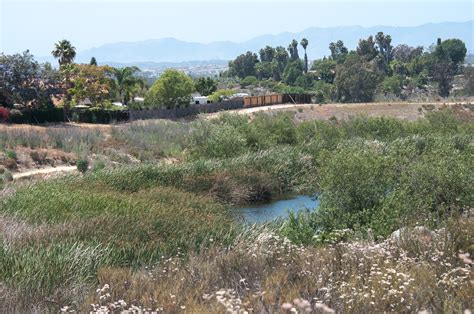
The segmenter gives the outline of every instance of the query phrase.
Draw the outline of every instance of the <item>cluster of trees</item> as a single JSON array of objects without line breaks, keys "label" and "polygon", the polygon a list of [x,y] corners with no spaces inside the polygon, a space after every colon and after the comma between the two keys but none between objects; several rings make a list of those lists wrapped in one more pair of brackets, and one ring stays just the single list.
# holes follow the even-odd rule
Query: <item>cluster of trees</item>
[{"label": "cluster of trees", "polygon": [[376,35],[360,40],[355,50],[349,50],[341,40],[329,44],[330,56],[315,60],[310,69],[306,52],[308,41],[304,38],[300,43],[304,50],[304,58],[300,59],[298,49],[298,42],[294,39],[286,49],[280,46],[275,48],[268,46],[260,50],[258,55],[249,51],[229,63],[229,71],[224,75],[241,79],[241,86],[254,85],[258,84],[268,86],[276,91],[301,92],[312,92],[316,94],[318,101],[364,102],[372,101],[376,92],[393,95],[402,98],[416,91],[426,89],[429,84],[435,85],[440,96],[445,97],[449,96],[452,86],[453,77],[463,72],[462,66],[467,51],[464,43],[458,39],[438,40],[437,44],[426,50],[422,47],[412,47],[405,45],[392,46],[392,37],[379,31]]},{"label": "cluster of trees", "polygon": [[56,43],[52,55],[58,59],[59,69],[54,69],[49,63],[39,64],[34,58],[32,54],[26,51],[21,54],[8,55],[0,54],[0,106],[11,108],[16,104],[24,107],[40,109],[46,109],[58,105],[68,108],[87,100],[92,107],[112,107],[112,101],[119,101],[126,105],[132,100],[134,96],[142,92],[144,86],[143,81],[135,76],[139,69],[135,67],[117,68],[106,66],[98,66],[96,59],[92,58],[90,64],[75,64],[76,48],[67,39]]},{"label": "cluster of trees", "polygon": [[[8,55],[0,54],[0,107],[13,108],[15,104],[24,108],[47,109],[57,106],[62,106],[70,108],[79,104],[86,104],[93,108],[111,108],[114,101],[120,102],[124,105],[140,107],[157,107],[172,108],[190,105],[191,94],[196,91],[217,101],[228,94],[222,93],[217,93],[218,81],[209,77],[202,77],[195,80],[183,73],[175,70],[167,70],[148,90],[144,81],[138,77],[140,70],[136,67],[115,68],[108,66],[98,66],[97,61],[93,56],[89,64],[79,64],[74,62],[76,55],[76,49],[68,40],[62,40],[55,44],[52,54],[58,61],[59,65],[58,69],[53,68],[49,63],[39,64],[28,50],[21,54]],[[137,104],[132,101],[136,95],[146,95],[144,104]]]},{"label": "cluster of trees", "polygon": [[[314,61],[310,67],[306,51],[309,43],[304,37],[300,42],[293,40],[287,48],[266,46],[257,53],[248,52],[229,62],[229,70],[222,74],[220,81],[207,77],[202,77],[195,80],[183,73],[175,70],[167,70],[148,90],[143,80],[138,77],[139,69],[135,67],[115,68],[98,65],[96,59],[92,58],[89,64],[75,64],[76,50],[68,40],[56,42],[52,55],[58,60],[59,68],[55,69],[49,63],[39,64],[27,50],[21,54],[8,55],[0,54],[0,106],[11,108],[16,104],[33,108],[47,108],[60,105],[68,108],[85,102],[93,107],[106,108],[111,107],[114,100],[132,106],[134,96],[145,95],[145,101],[140,107],[160,107],[171,108],[189,106],[192,92],[197,92],[213,101],[218,101],[235,93],[233,89],[217,89],[229,77],[239,77],[241,86],[263,85],[277,92],[292,93],[313,92],[319,102],[337,101],[346,102],[365,102],[372,101],[376,92],[394,95],[401,98],[418,90],[426,89],[429,84],[434,85],[441,97],[447,97],[450,93],[454,76],[463,73],[466,81],[465,93],[474,95],[473,68],[462,68],[467,51],[464,43],[458,39],[440,40],[426,51],[423,47],[411,47],[407,45],[392,46],[392,37],[380,32],[375,35],[360,40],[355,50],[350,51],[341,40],[329,44],[330,56]],[[300,59],[299,46],[304,49],[304,57]]]},{"label": "cluster of trees", "polygon": [[[252,81],[254,77],[259,80],[272,79],[275,81],[282,81],[292,85],[297,81],[299,77],[308,72],[308,60],[306,50],[309,42],[304,37],[298,45],[298,41],[293,40],[286,49],[281,46],[275,47],[267,46],[261,49],[258,56],[250,51],[237,57],[235,60],[229,62],[229,69],[225,76],[236,76],[242,79],[247,79],[247,81]],[[304,51],[304,61],[300,60],[298,49],[299,44],[303,47]]]}]

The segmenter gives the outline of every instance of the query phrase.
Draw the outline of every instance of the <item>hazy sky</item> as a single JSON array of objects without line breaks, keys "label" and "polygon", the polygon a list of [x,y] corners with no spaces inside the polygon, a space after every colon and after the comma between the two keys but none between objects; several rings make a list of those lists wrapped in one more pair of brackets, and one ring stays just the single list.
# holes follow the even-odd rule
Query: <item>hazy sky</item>
[{"label": "hazy sky", "polygon": [[243,41],[259,35],[286,32],[297,32],[309,27],[321,27],[354,25],[369,26],[383,25],[396,26],[413,26],[431,22],[464,21],[474,19],[473,1],[410,0],[388,1],[377,0],[351,1],[334,0],[330,1],[306,0],[290,1],[279,0],[209,1],[205,2],[196,0],[178,1],[84,0],[0,0],[1,25],[0,30],[0,51],[7,53],[19,52],[28,49],[37,56],[48,55],[52,49],[54,42],[64,38],[69,39],[79,51],[103,44],[120,41],[137,41],[154,38],[173,37],[187,41],[206,42],[220,40]]}]

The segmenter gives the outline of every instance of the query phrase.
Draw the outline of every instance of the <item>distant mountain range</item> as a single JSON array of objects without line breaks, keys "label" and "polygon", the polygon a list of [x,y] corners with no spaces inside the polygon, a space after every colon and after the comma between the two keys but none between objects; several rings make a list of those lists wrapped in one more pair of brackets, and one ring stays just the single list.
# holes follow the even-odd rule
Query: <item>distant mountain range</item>
[{"label": "distant mountain range", "polygon": [[237,43],[228,41],[213,42],[207,44],[183,41],[173,38],[153,39],[135,42],[121,42],[107,44],[79,52],[77,58],[78,62],[88,62],[93,55],[101,63],[120,63],[124,64],[137,63],[154,63],[217,60],[230,60],[249,50],[255,52],[266,45],[287,47],[291,40],[305,38],[309,39],[308,54],[309,59],[316,59],[329,54],[328,44],[341,39],[349,49],[355,49],[360,38],[366,38],[381,31],[392,36],[392,42],[394,46],[402,43],[414,46],[423,45],[426,49],[438,39],[459,38],[465,42],[469,52],[474,52],[474,20],[465,22],[447,22],[426,24],[414,27],[380,26],[368,27],[350,26],[323,28],[312,27],[297,33],[283,33],[275,35],[263,35],[244,42]]}]

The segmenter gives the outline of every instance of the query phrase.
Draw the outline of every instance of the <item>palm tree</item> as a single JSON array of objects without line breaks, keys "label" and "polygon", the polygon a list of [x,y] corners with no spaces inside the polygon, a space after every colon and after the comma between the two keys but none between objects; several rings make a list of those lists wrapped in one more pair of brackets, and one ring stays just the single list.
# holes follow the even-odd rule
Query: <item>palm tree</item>
[{"label": "palm tree", "polygon": [[298,60],[299,58],[298,50],[297,45],[298,47],[298,43],[294,38],[291,43],[290,43],[288,47],[288,51],[290,52],[290,58],[293,60]]},{"label": "palm tree", "polygon": [[61,40],[55,44],[55,48],[52,52],[52,55],[56,58],[58,58],[59,65],[60,67],[66,64],[68,64],[72,63],[76,55],[76,48],[67,40]]},{"label": "palm tree", "polygon": [[134,93],[136,93],[137,89],[144,86],[143,80],[135,76],[135,73],[141,71],[136,67],[125,67],[123,68],[111,68],[110,72],[113,78],[111,82],[112,88],[116,91],[121,102],[125,105],[130,101]]},{"label": "palm tree", "polygon": [[304,50],[304,73],[307,73],[308,71],[308,60],[307,56],[306,49],[308,45],[308,40],[305,38],[303,38],[300,43]]}]

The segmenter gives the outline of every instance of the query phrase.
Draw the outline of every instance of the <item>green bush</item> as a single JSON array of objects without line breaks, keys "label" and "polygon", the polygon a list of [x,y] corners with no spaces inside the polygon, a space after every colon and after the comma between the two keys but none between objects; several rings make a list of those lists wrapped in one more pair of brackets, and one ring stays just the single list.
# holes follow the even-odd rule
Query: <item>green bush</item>
[{"label": "green bush", "polygon": [[79,159],[78,161],[77,159],[76,165],[79,172],[84,173],[88,170],[89,166],[89,161],[86,159]]},{"label": "green bush", "polygon": [[105,162],[102,160],[98,160],[94,162],[92,170],[95,171],[93,172],[99,171],[105,168],[106,166]]},{"label": "green bush", "polygon": [[7,150],[6,152],[5,150],[5,154],[7,158],[15,160],[17,159],[17,155],[15,151],[11,150]]},{"label": "green bush", "polygon": [[258,83],[258,79],[254,76],[248,76],[243,79],[242,79],[240,83],[242,87],[252,86],[257,84]]},{"label": "green bush", "polygon": [[218,125],[203,123],[192,134],[190,138],[190,147],[192,150],[192,155],[197,157],[214,158],[227,158],[237,156],[245,152],[246,148],[246,139],[235,127],[226,124]]},{"label": "green bush", "polygon": [[13,176],[10,171],[9,171],[5,169],[1,166],[0,167],[0,185],[7,182],[13,181]]},{"label": "green bush", "polygon": [[216,91],[210,95],[208,96],[208,100],[212,102],[220,102],[233,95],[237,92],[236,91],[231,89],[222,89]]},{"label": "green bush", "polygon": [[332,231],[347,229],[363,231],[370,227],[376,235],[386,236],[395,230],[404,226],[419,224],[434,228],[440,226],[451,216],[457,217],[461,213],[471,207],[474,202],[474,182],[472,172],[474,168],[472,138],[470,134],[460,135],[413,136],[402,137],[389,141],[354,139],[350,141],[343,141],[334,149],[320,151],[318,159],[318,168],[320,199],[320,207],[317,212],[291,218],[282,231],[299,242],[304,243],[313,241],[311,235],[319,234],[318,239],[325,239]]},{"label": "green bush", "polygon": [[394,75],[389,77],[385,77],[384,81],[382,83],[382,88],[385,93],[391,93],[395,95],[396,96],[400,96],[402,89],[402,83],[403,81],[401,76],[398,75]]},{"label": "green bush", "polygon": [[296,145],[297,139],[295,124],[292,118],[292,114],[286,113],[280,113],[275,115],[263,114],[256,114],[250,123],[246,117],[234,114],[230,114],[224,115],[210,123],[206,122],[196,125],[195,129],[190,136],[188,146],[192,155],[197,158],[201,157],[208,158],[224,158],[237,156],[249,151],[255,151],[267,149],[280,145]]}]

